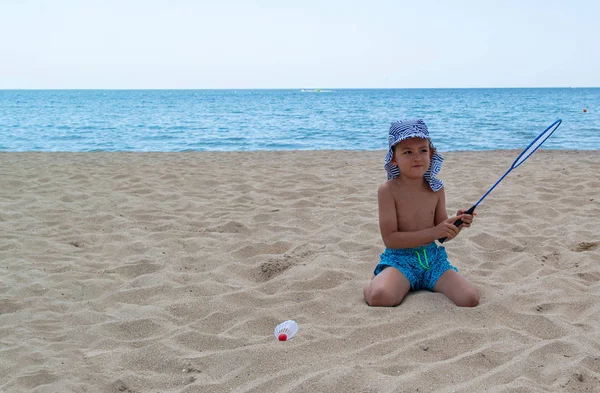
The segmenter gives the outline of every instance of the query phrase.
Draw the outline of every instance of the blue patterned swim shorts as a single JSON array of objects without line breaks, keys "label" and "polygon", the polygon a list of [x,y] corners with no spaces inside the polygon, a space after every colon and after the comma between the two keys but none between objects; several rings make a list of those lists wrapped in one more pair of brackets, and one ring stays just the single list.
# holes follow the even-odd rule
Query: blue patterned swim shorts
[{"label": "blue patterned swim shorts", "polygon": [[380,255],[380,261],[373,274],[377,275],[387,267],[393,267],[399,270],[408,280],[413,291],[424,289],[432,291],[435,285],[443,273],[451,269],[458,272],[458,269],[449,263],[445,248],[433,242],[426,246],[407,249],[392,249],[386,248],[383,254]]}]

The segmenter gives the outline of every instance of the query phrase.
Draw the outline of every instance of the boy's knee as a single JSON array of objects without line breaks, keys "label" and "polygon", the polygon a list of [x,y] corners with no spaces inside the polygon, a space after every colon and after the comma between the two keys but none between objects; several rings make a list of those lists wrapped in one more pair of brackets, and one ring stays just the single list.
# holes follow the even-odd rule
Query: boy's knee
[{"label": "boy's knee", "polygon": [[394,293],[388,289],[381,287],[371,287],[365,294],[365,298],[369,306],[376,307],[376,306],[383,307],[390,307],[397,306],[402,301],[397,299]]},{"label": "boy's knee", "polygon": [[475,289],[473,289],[466,292],[461,300],[461,304],[459,304],[459,306],[464,307],[474,307],[478,305],[480,300],[479,296],[477,293]]}]

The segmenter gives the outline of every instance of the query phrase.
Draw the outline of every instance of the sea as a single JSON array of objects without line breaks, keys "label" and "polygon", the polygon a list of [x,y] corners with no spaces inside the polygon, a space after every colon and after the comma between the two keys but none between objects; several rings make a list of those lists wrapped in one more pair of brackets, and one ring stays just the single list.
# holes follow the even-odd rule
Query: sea
[{"label": "sea", "polygon": [[9,152],[41,151],[46,152],[65,151],[72,152],[117,151],[146,152],[293,150],[378,150],[387,148],[387,133],[391,122],[399,119],[420,118],[426,122],[435,145],[441,151],[464,151],[524,148],[541,132],[559,117],[564,121],[542,148],[553,149],[600,150],[600,88],[490,88],[456,89],[299,89],[274,90],[0,90],[0,151]]}]

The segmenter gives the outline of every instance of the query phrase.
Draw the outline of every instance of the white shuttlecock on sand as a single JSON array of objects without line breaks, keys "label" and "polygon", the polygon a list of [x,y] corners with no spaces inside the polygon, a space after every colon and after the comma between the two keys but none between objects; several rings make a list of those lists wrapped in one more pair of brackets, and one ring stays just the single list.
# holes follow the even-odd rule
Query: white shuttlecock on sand
[{"label": "white shuttlecock on sand", "polygon": [[276,327],[274,332],[275,338],[281,341],[285,341],[292,338],[296,333],[298,329],[298,326],[296,322],[292,320],[287,320]]}]

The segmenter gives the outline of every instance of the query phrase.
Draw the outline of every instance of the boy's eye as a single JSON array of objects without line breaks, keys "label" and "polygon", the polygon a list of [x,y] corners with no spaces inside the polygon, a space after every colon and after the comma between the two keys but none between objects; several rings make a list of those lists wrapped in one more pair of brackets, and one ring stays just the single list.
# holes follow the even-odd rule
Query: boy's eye
[{"label": "boy's eye", "polygon": [[411,151],[405,151],[403,154],[407,155],[405,154],[411,154]]}]

